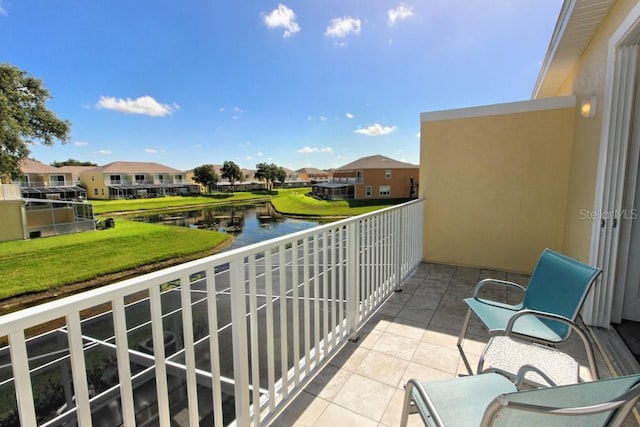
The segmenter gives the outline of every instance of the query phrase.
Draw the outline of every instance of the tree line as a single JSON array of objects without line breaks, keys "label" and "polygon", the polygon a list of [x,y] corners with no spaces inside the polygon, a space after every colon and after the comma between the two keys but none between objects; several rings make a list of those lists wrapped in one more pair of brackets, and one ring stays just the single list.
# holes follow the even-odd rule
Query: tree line
[{"label": "tree line", "polygon": [[[197,183],[203,185],[210,193],[214,187],[221,179],[228,180],[232,191],[235,183],[244,181],[244,176],[239,166],[234,161],[225,161],[220,170],[220,177],[216,172],[212,164],[204,164],[195,168],[193,172],[193,180]],[[268,191],[272,190],[276,182],[284,183],[288,174],[285,169],[272,163],[257,163],[254,176],[257,180],[264,181]]]}]

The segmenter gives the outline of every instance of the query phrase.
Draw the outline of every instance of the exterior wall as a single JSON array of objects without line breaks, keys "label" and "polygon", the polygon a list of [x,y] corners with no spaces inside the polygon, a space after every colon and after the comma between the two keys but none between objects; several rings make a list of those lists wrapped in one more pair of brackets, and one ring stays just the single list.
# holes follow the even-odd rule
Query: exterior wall
[{"label": "exterior wall", "polygon": [[584,214],[593,209],[594,204],[599,152],[602,128],[602,108],[604,98],[608,49],[609,40],[633,7],[638,4],[637,0],[624,0],[617,2],[593,38],[590,44],[559,91],[557,95],[575,94],[578,104],[586,97],[596,95],[598,104],[595,118],[582,118],[576,108],[575,131],[569,182],[569,187],[565,222],[566,226],[564,242],[562,251],[568,255],[586,262],[589,262],[592,227],[592,221]]},{"label": "exterior wall", "polygon": [[109,199],[109,191],[107,186],[105,183],[105,177],[100,173],[82,173],[80,176],[80,181],[82,185],[86,188],[87,192],[87,199],[93,199],[104,200]]},{"label": "exterior wall", "polygon": [[0,223],[0,242],[14,240],[21,240],[27,238],[26,229],[26,219],[23,200],[0,200],[0,216],[2,220]]},{"label": "exterior wall", "polygon": [[542,250],[546,247],[562,250],[575,120],[575,99],[569,97],[550,102],[529,101],[498,106],[472,108],[462,115],[453,112],[423,113],[421,120],[420,197],[426,198],[424,250],[425,261],[525,272],[531,272]]},{"label": "exterior wall", "polygon": [[75,221],[73,208],[69,207],[65,207],[61,208],[48,208],[44,209],[30,210],[26,213],[28,227],[38,227],[49,226],[52,224],[59,224],[72,223]]},{"label": "exterior wall", "polygon": [[[410,179],[414,177],[414,185],[418,184],[419,167],[414,169],[368,169],[362,170],[362,183],[355,184],[355,199],[370,199],[393,198],[409,198],[411,195],[411,183]],[[390,195],[381,196],[379,192],[379,187],[383,185],[390,185]],[[372,186],[372,193],[370,197],[366,196],[366,186]],[[386,170],[391,170],[391,177],[387,179],[386,174]]]}]

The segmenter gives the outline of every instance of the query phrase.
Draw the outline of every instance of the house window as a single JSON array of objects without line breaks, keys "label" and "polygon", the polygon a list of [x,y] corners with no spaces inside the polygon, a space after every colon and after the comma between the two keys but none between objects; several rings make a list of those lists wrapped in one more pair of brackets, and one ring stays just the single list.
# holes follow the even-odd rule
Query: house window
[{"label": "house window", "polygon": [[109,179],[111,184],[119,184],[121,183],[121,179],[120,175],[110,175],[110,177]]},{"label": "house window", "polygon": [[93,190],[95,196],[99,195],[98,194],[98,188],[94,188],[94,192]]},{"label": "house window", "polygon": [[183,181],[183,176],[181,174],[177,174],[175,177],[175,183],[182,183]]},{"label": "house window", "polygon": [[136,174],[135,177],[135,183],[138,184],[143,184],[145,180],[145,175],[141,174]]},{"label": "house window", "polygon": [[159,175],[158,176],[158,182],[160,183],[164,183],[164,176],[165,175],[161,174]]},{"label": "house window", "polygon": [[381,185],[379,188],[379,195],[382,196],[390,196],[390,186],[388,185]]},{"label": "house window", "polygon": [[95,181],[95,175],[94,177],[92,174],[91,179],[92,182]]},{"label": "house window", "polygon": [[367,197],[371,197],[372,195],[372,186],[368,185],[365,189],[365,196]]},{"label": "house window", "polygon": [[63,175],[50,175],[49,177],[49,181],[51,186],[64,186],[65,184],[65,176]]},{"label": "house window", "polygon": [[386,169],[385,174],[386,179],[391,179],[392,173],[391,175],[391,170],[387,170]]}]

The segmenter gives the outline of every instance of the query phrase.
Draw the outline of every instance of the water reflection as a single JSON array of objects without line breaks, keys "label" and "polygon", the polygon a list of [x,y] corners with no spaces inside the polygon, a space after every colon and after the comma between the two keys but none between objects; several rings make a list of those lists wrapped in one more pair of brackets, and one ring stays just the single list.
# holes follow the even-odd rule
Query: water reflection
[{"label": "water reflection", "polygon": [[288,234],[314,227],[320,224],[318,220],[296,219],[283,216],[275,211],[270,203],[261,203],[259,204],[232,206],[210,207],[194,210],[142,216],[132,218],[138,221],[213,230],[228,233],[234,236],[235,240],[226,250],[233,249]]}]

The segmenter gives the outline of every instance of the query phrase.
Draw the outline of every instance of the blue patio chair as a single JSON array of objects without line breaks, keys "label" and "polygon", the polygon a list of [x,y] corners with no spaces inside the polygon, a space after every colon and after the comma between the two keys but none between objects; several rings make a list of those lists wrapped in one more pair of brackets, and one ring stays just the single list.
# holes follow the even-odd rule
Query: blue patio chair
[{"label": "blue patio chair", "polygon": [[[475,287],[473,297],[464,299],[468,309],[457,343],[458,348],[470,373],[472,372],[465,355],[462,346],[469,324],[472,311],[486,327],[491,335],[504,334],[507,329],[514,335],[524,339],[549,344],[557,344],[567,339],[572,330],[580,331],[576,320],[587,294],[602,270],[545,248],[539,259],[529,282],[527,288],[515,283],[502,280],[490,279],[481,280]],[[490,300],[480,296],[483,289],[490,286],[498,286],[521,291],[523,295],[522,301],[518,304],[513,305]],[[585,347],[593,376],[597,378],[591,345],[585,334],[579,333]]]},{"label": "blue patio chair", "polygon": [[[405,393],[401,423],[401,427],[406,427],[409,414],[419,413],[426,426],[482,427],[489,426],[534,426],[557,427],[620,426],[624,421],[640,398],[640,375],[617,377],[579,384],[518,391],[513,383],[505,377],[496,373],[485,373],[478,375],[431,382],[423,382],[412,378],[405,386]],[[526,371],[537,369],[525,366],[518,374],[520,378]],[[539,375],[545,375],[542,371],[537,370]]]}]

